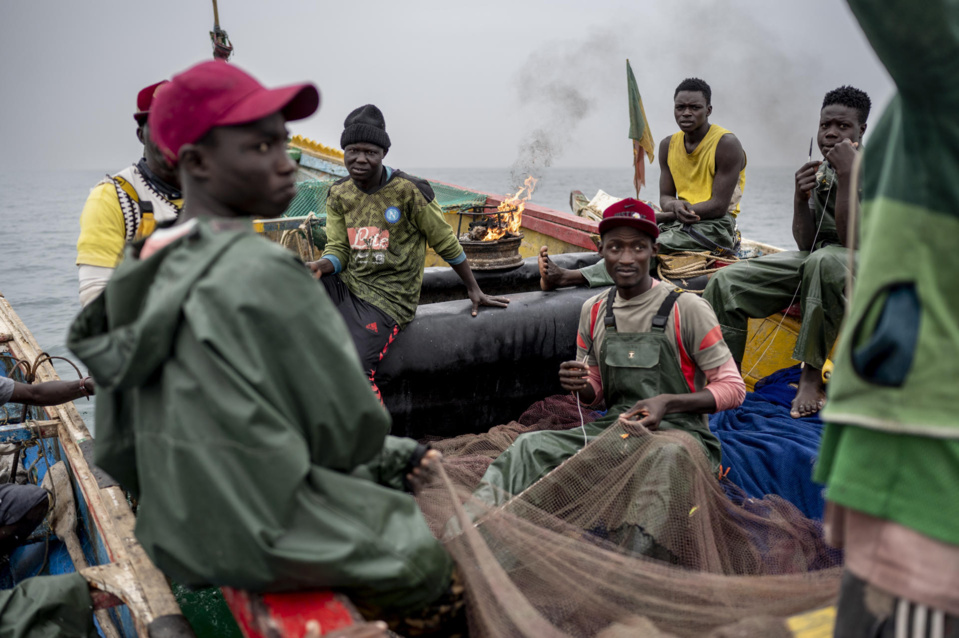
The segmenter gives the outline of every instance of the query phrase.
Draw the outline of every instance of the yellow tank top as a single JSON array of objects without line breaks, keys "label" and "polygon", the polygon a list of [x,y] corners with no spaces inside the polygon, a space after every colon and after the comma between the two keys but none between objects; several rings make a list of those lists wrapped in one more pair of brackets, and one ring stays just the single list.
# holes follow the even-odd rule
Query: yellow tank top
[{"label": "yellow tank top", "polygon": [[[713,183],[716,171],[715,162],[716,148],[721,138],[731,132],[713,123],[703,139],[692,153],[685,152],[684,134],[681,130],[671,136],[667,161],[676,189],[677,197],[693,204],[709,200],[712,196]],[[740,173],[737,185],[733,193],[727,212],[734,217],[740,213],[740,201],[745,187],[745,155],[743,168]]]}]

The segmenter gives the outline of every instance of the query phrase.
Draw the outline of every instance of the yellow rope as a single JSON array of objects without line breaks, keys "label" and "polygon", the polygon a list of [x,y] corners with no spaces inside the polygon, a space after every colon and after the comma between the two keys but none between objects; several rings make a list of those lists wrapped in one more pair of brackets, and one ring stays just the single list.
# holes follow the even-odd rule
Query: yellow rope
[{"label": "yellow rope", "polygon": [[[661,280],[671,281],[680,280],[686,280],[716,272],[722,267],[737,262],[737,258],[726,258],[715,256],[708,252],[681,251],[660,257],[657,267],[657,272]],[[696,257],[696,261],[672,267],[665,265],[670,261],[677,261],[679,257]],[[688,290],[689,292],[702,293],[704,290]]]},{"label": "yellow rope", "polygon": [[315,247],[313,241],[312,231],[313,223],[318,220],[314,212],[310,212],[306,219],[295,229],[291,229],[284,231],[281,235],[279,242],[282,246],[294,252],[305,262],[315,261]]}]

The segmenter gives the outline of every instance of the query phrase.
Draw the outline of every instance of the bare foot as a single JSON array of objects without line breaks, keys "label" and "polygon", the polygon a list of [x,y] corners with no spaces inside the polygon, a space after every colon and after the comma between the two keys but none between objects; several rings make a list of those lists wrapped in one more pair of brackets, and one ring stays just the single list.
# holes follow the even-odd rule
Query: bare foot
[{"label": "bare foot", "polygon": [[802,369],[796,396],[793,400],[790,415],[794,418],[801,418],[816,414],[824,407],[826,400],[825,387],[822,378],[822,371],[806,363]]},{"label": "bare foot", "polygon": [[542,246],[539,253],[538,264],[540,275],[540,285],[542,290],[549,291],[561,287],[586,285],[586,278],[577,270],[570,270],[559,267],[549,259],[548,250],[548,246]]}]

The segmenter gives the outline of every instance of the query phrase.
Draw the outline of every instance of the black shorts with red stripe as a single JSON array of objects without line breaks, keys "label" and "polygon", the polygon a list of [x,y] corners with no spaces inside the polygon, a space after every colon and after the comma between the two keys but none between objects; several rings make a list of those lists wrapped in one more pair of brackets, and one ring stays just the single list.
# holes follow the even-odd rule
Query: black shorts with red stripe
[{"label": "black shorts with red stripe", "polygon": [[386,354],[389,347],[399,331],[399,326],[391,317],[377,307],[354,295],[338,275],[324,275],[320,280],[323,284],[329,296],[343,317],[360,358],[362,369],[369,379],[374,392],[379,396],[379,392],[374,379],[377,366]]}]

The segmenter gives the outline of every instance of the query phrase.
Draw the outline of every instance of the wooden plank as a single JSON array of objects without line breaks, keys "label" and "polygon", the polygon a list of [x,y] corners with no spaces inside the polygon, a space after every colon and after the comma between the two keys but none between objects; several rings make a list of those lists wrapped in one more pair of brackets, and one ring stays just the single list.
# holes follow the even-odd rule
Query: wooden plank
[{"label": "wooden plank", "polygon": [[595,235],[581,230],[564,225],[561,225],[545,219],[524,216],[523,222],[523,227],[563,241],[567,243],[584,249],[588,251],[596,251],[596,244],[593,239]]},{"label": "wooden plank", "polygon": [[53,420],[35,421],[28,421],[24,424],[0,426],[0,443],[9,443],[25,441],[42,438],[56,438],[59,434],[60,423],[58,419]]},{"label": "wooden plank", "polygon": [[786,620],[787,627],[795,638],[831,638],[834,632],[837,609],[832,606],[791,617]]}]

